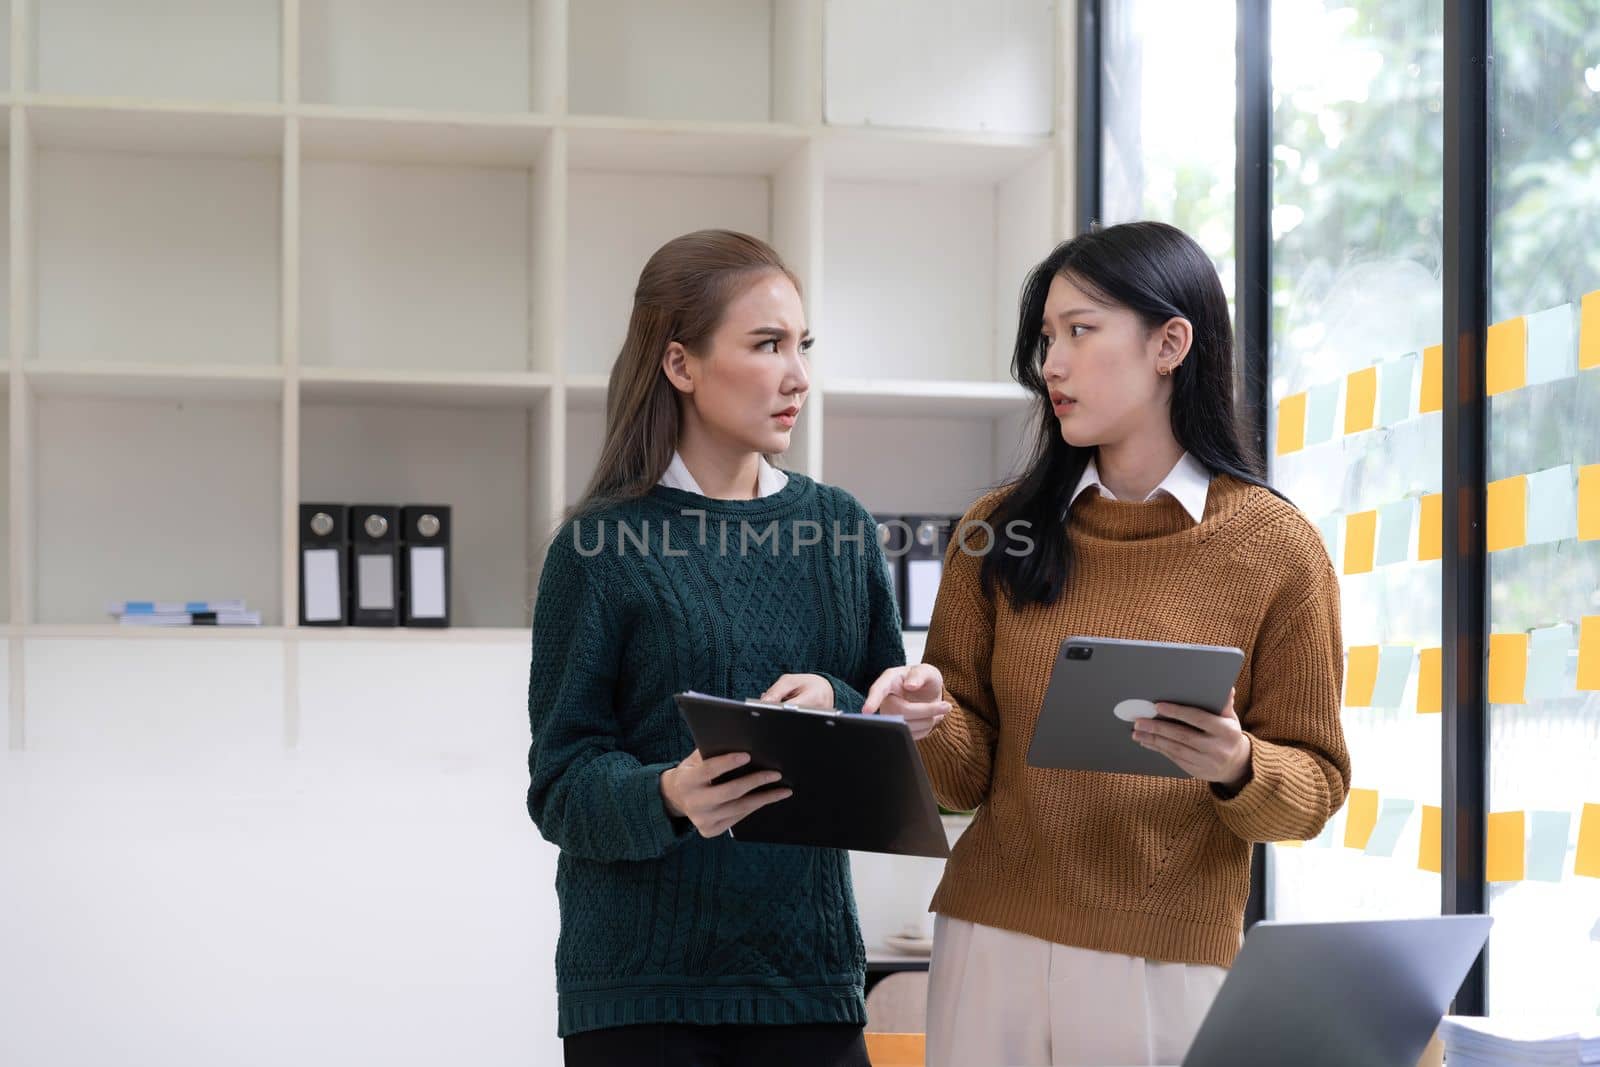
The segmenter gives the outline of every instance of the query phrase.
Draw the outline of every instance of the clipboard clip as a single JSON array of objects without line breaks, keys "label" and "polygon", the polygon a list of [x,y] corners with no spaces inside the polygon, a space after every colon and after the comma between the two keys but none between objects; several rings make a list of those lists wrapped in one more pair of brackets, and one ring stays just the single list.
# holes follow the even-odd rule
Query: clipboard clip
[{"label": "clipboard clip", "polygon": [[765,709],[799,712],[807,714],[830,715],[838,715],[842,713],[837,709],[822,709],[803,707],[790,703],[778,703],[766,702],[756,698],[745,698],[744,704]]}]

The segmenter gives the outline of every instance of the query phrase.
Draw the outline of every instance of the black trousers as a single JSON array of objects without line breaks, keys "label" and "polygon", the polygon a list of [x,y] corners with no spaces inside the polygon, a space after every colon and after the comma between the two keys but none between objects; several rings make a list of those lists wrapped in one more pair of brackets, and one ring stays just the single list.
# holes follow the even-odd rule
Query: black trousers
[{"label": "black trousers", "polygon": [[870,1067],[861,1026],[851,1024],[779,1025],[713,1025],[648,1024],[577,1033],[564,1039],[565,1067],[775,1067]]}]

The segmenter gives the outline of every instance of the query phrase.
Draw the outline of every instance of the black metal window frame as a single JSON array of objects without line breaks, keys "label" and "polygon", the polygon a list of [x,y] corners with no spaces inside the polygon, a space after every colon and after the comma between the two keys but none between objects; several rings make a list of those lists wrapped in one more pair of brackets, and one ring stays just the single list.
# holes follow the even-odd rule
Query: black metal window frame
[{"label": "black metal window frame", "polygon": [[[1486,482],[1489,409],[1484,393],[1489,254],[1491,0],[1449,0],[1444,4],[1443,433],[1443,683],[1441,835],[1441,913],[1482,915],[1488,910],[1485,864],[1488,771]],[[1256,446],[1267,456],[1271,306],[1271,0],[1237,0],[1235,221],[1236,289],[1240,363],[1240,401]],[[1077,0],[1076,221],[1080,232],[1099,222],[1103,206],[1102,0]],[[1465,980],[1452,1010],[1481,1016],[1487,1009],[1486,949]],[[1246,924],[1266,918],[1266,853],[1256,846]]]}]

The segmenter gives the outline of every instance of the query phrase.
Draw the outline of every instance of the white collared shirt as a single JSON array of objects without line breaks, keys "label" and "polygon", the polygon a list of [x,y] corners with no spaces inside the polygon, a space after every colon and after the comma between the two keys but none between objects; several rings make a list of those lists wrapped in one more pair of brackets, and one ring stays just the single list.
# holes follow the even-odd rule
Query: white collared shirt
[{"label": "white collared shirt", "polygon": [[[1202,521],[1208,497],[1211,475],[1201,463],[1186,451],[1175,466],[1146,498],[1145,503],[1164,493],[1174,498],[1197,524]],[[1074,503],[1084,492],[1096,487],[1104,497],[1115,500],[1115,495],[1100,479],[1096,462],[1091,457],[1071,498]]]},{"label": "white collared shirt", "polygon": [[[679,452],[675,451],[672,460],[658,485],[704,496],[706,495],[688,469]],[[759,456],[757,498],[774,495],[785,487],[788,481],[787,475],[770,464],[764,456]]]}]

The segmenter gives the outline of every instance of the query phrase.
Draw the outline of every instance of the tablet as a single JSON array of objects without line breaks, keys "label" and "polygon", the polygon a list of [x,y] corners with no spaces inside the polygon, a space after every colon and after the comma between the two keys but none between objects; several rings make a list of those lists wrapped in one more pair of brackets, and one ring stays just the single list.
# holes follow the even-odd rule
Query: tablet
[{"label": "tablet", "polygon": [[1185,778],[1190,776],[1165,757],[1132,740],[1133,723],[1140,718],[1155,717],[1155,702],[1176,703],[1218,712],[1225,707],[1243,662],[1243,653],[1238,648],[1072,636],[1061,643],[1034,732],[1027,763],[1042,768],[1135,774]]},{"label": "tablet", "polygon": [[674,697],[700,752],[706,758],[737,752],[749,753],[752,759],[731,778],[762,770],[777,770],[783,778],[771,788],[788,787],[794,791],[789,798],[764,807],[734,825],[730,832],[737,840],[945,858],[949,855],[948,842],[930,784],[908,727],[899,717],[819,711],[753,701],[736,701],[689,692]]}]

